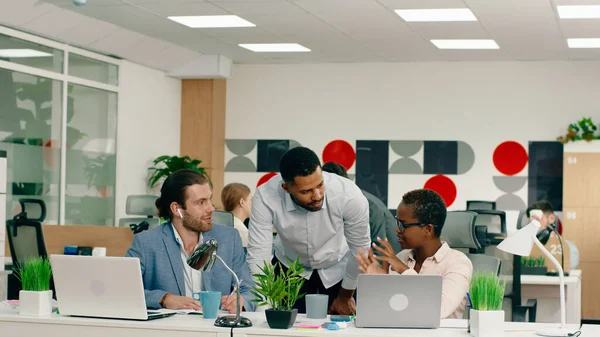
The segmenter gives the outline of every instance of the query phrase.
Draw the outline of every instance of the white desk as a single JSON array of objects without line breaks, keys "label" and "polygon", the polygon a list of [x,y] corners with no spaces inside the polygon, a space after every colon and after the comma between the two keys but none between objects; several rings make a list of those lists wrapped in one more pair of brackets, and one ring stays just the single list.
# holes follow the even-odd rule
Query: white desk
[{"label": "white desk", "polygon": [[[556,322],[560,322],[559,282],[559,278],[555,276],[522,275],[521,278],[523,299],[537,299],[538,301],[536,321],[541,323]],[[565,277],[566,313],[566,322],[572,324],[580,324],[581,320],[582,274],[581,270],[571,270],[569,276]]]},{"label": "white desk", "polygon": [[580,330],[582,334],[581,333],[581,337],[596,336],[600,336],[600,325],[586,325],[582,325],[582,326]]},{"label": "white desk", "polygon": [[7,296],[8,286],[8,275],[12,274],[12,271],[0,270],[0,301],[6,300]]},{"label": "white desk", "polygon": [[[230,329],[214,327],[214,320],[205,319],[199,316],[191,316],[179,315],[151,321],[134,321],[68,317],[55,315],[45,318],[22,317],[14,310],[6,307],[0,309],[0,330],[3,336],[58,336],[62,337],[81,336],[98,337],[102,336],[119,337],[162,337],[166,335],[177,337],[230,337]],[[321,336],[342,335],[347,336],[394,337],[463,337],[468,336],[465,329],[421,329],[417,330],[391,329],[362,329],[351,327],[338,331],[319,330],[315,331],[302,331],[294,328],[287,330],[270,329],[267,324],[263,313],[245,313],[245,316],[251,319],[255,326],[243,329],[234,329],[234,337],[298,336]],[[558,326],[556,324],[524,323],[505,323],[505,336],[513,337],[524,337],[535,336],[534,330]],[[299,315],[296,322],[313,323],[321,323],[325,320],[309,320],[303,315]],[[578,329],[580,325],[570,325],[570,329]]]}]

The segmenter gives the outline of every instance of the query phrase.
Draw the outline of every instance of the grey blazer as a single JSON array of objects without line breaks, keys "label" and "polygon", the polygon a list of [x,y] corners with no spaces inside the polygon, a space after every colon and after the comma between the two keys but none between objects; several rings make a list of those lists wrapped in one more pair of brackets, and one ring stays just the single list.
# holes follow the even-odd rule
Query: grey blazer
[{"label": "grey blazer", "polygon": [[[172,225],[169,221],[155,228],[135,235],[131,246],[127,252],[126,256],[139,258],[140,262],[147,307],[152,309],[161,308],[160,301],[167,292],[176,295],[185,296],[185,289],[183,263],[180,253],[180,247],[175,238]],[[249,311],[254,311],[257,304],[250,301],[254,298],[249,291],[254,287],[238,231],[232,227],[214,224],[212,230],[203,234],[203,240],[216,239],[219,245],[218,254],[237,275],[242,281],[240,288],[241,295],[244,299],[244,310]],[[220,291],[222,295],[230,295],[236,280],[220,261],[216,261],[210,272],[202,272],[202,290],[209,290]]]}]

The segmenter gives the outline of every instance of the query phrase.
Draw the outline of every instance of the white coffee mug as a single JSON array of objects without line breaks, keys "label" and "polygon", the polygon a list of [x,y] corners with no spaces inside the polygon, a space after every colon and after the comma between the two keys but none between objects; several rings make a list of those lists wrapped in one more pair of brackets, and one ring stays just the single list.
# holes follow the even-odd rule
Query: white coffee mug
[{"label": "white coffee mug", "polygon": [[92,251],[92,256],[106,256],[106,248],[104,247],[94,247]]}]

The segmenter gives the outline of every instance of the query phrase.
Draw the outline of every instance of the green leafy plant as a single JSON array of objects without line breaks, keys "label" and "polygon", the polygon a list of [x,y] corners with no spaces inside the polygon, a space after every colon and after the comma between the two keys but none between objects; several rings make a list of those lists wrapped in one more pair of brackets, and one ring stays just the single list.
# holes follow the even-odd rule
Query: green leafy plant
[{"label": "green leafy plant", "polygon": [[575,141],[584,140],[589,141],[597,139],[600,139],[600,135],[596,134],[598,128],[593,122],[591,118],[583,118],[575,123],[570,124],[567,129],[567,132],[565,136],[558,137],[557,140],[564,144],[568,143],[570,141]]},{"label": "green leafy plant", "polygon": [[[268,305],[274,310],[283,311],[291,311],[293,306],[298,299],[302,298],[306,294],[300,294],[300,290],[305,280],[300,274],[304,271],[304,267],[299,261],[299,257],[294,261],[287,260],[289,266],[286,272],[284,272],[279,261],[276,265],[271,265],[265,261],[263,267],[259,267],[262,273],[253,275],[256,279],[255,289],[250,292],[256,297],[252,301],[261,306]],[[274,272],[278,266],[279,273]]]},{"label": "green leafy plant", "polygon": [[544,267],[545,265],[545,258],[542,256],[540,256],[536,258],[530,257],[522,257],[521,260],[521,265],[527,267]]},{"label": "green leafy plant", "polygon": [[[89,187],[95,186],[98,190],[103,190],[110,186],[114,186],[116,173],[116,156],[113,154],[106,154],[108,155],[103,155],[93,158],[83,157],[85,165],[84,170],[84,174],[88,182]],[[100,194],[105,194],[108,192],[104,191]],[[108,195],[101,195],[105,197]]]},{"label": "green leafy plant", "polygon": [[470,294],[473,305],[473,309],[481,311],[490,311],[501,310],[505,291],[506,281],[500,281],[497,275],[490,273],[478,272],[474,272],[470,284]]},{"label": "green leafy plant", "polygon": [[22,282],[22,290],[29,291],[45,291],[50,290],[51,267],[50,263],[47,259],[39,257],[28,258],[25,262],[19,264],[15,269],[15,276]]},{"label": "green leafy plant", "polygon": [[149,176],[148,184],[151,189],[156,186],[160,180],[167,177],[174,172],[180,169],[190,169],[201,173],[206,174],[205,168],[197,166],[201,163],[202,160],[192,159],[188,156],[181,157],[177,156],[171,156],[163,155],[165,156],[160,156],[153,161],[153,167],[147,169],[153,173]]}]

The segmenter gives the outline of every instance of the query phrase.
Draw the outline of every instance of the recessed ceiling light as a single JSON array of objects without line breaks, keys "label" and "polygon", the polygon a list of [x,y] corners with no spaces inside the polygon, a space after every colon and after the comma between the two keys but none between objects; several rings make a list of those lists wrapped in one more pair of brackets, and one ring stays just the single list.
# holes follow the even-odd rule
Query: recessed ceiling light
[{"label": "recessed ceiling light", "polygon": [[52,54],[31,49],[0,49],[0,57],[9,58],[19,58],[40,57],[49,57],[53,56]]},{"label": "recessed ceiling light", "polygon": [[600,18],[600,6],[596,5],[582,5],[578,6],[557,6],[558,14],[561,19],[581,19]]},{"label": "recessed ceiling light", "polygon": [[395,11],[401,18],[408,22],[438,22],[461,21],[477,21],[477,19],[469,8],[457,8],[455,9],[418,9],[396,10]]},{"label": "recessed ceiling light", "polygon": [[436,40],[430,40],[437,48],[442,49],[499,49],[499,47],[494,40],[488,39],[445,39],[441,40],[440,39]]},{"label": "recessed ceiling light", "polygon": [[256,52],[310,52],[311,50],[299,44],[293,43],[269,43],[265,44],[239,44],[240,47]]},{"label": "recessed ceiling light", "polygon": [[192,28],[221,28],[244,27],[255,27],[256,25],[235,15],[212,15],[210,16],[169,16],[168,19],[169,19],[189,27]]},{"label": "recessed ceiling light", "polygon": [[600,48],[600,38],[568,38],[567,40],[569,48]]}]

